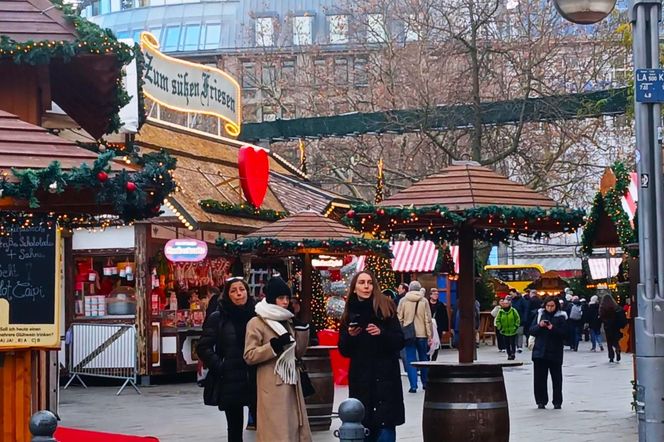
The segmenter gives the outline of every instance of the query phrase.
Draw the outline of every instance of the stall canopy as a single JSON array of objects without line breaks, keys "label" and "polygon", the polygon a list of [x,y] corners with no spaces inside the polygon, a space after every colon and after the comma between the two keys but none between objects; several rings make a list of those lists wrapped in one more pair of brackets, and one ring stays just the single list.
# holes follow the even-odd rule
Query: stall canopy
[{"label": "stall canopy", "polygon": [[[398,241],[390,242],[390,247],[394,257],[391,262],[393,272],[404,272],[409,273],[413,272],[420,273],[428,273],[434,271],[438,257],[439,249],[433,241]],[[459,270],[458,263],[458,246],[450,246],[450,252],[455,265],[455,271],[457,274]],[[358,271],[364,270],[365,256],[360,256],[358,262]]]},{"label": "stall canopy", "polygon": [[459,299],[460,325],[459,362],[472,363],[474,354],[474,341],[473,316],[475,296],[475,281],[474,240],[480,240],[495,244],[513,237],[525,236],[538,237],[554,232],[574,232],[583,221],[584,211],[561,207],[549,197],[473,162],[460,162],[418,182],[375,205],[352,206],[345,219],[349,225],[379,237],[405,237],[412,240],[425,240],[458,242],[459,250]]},{"label": "stall canopy", "polygon": [[[352,200],[318,188],[307,182],[307,177],[292,165],[271,152],[268,157],[270,171],[267,194],[259,210],[247,203],[241,189],[238,172],[238,151],[245,144],[223,137],[192,131],[182,127],[149,118],[136,137],[136,145],[146,152],[164,149],[177,159],[177,167],[173,174],[181,189],[168,199],[177,214],[185,218],[186,222],[193,227],[201,229],[218,229],[239,234],[245,234],[267,225],[292,213],[310,209],[320,213],[327,213],[334,203],[338,205],[337,213],[344,213]],[[168,217],[160,217],[159,223],[169,222]],[[172,222],[179,222],[175,217]]]}]

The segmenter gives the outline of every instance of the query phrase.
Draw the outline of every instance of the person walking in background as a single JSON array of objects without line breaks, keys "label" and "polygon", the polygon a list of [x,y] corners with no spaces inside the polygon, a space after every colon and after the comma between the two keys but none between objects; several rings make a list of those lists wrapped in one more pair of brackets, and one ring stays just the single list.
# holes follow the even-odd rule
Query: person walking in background
[{"label": "person walking in background", "polygon": [[568,306],[569,328],[569,340],[570,348],[574,351],[578,351],[578,346],[580,341],[583,321],[583,307],[578,296],[573,296],[571,302]]},{"label": "person walking in background", "polygon": [[245,346],[245,335],[248,322],[255,316],[253,300],[248,296],[249,285],[240,277],[226,279],[222,295],[218,300],[218,307],[207,317],[203,326],[203,331],[197,347],[197,355],[208,369],[205,388],[210,391],[212,401],[206,405],[217,405],[220,410],[225,412],[227,424],[228,442],[243,442],[243,407],[248,406],[251,414],[255,416],[256,398],[256,376],[255,369],[247,365],[243,358]]},{"label": "person walking in background", "polygon": [[505,338],[498,329],[496,322],[496,320],[498,313],[502,308],[504,304],[504,299],[499,299],[498,302],[494,301],[495,304],[493,308],[490,313],[493,318],[493,322],[495,333],[498,350],[499,352],[503,352],[506,350],[505,345]]},{"label": "person walking in background", "polygon": [[621,329],[628,323],[623,309],[616,303],[611,294],[607,293],[602,298],[599,309],[599,316],[604,326],[606,336],[609,362],[614,362],[614,357],[618,363],[621,359],[621,352],[619,342],[622,335]]},{"label": "person walking in background", "polygon": [[311,442],[312,437],[305,405],[297,360],[303,356],[306,350],[309,337],[308,325],[301,325],[293,322],[293,313],[288,310],[291,296],[290,288],[281,277],[272,277],[266,285],[265,298],[257,304],[255,309],[257,316],[250,320],[247,327],[244,358],[248,365],[257,366],[257,442]]},{"label": "person walking in background", "polygon": [[547,297],[544,302],[544,308],[539,309],[530,327],[530,339],[534,339],[532,351],[532,357],[534,369],[534,394],[536,403],[539,409],[544,409],[548,402],[548,376],[550,373],[553,389],[553,404],[555,409],[560,409],[563,401],[562,390],[562,370],[564,339],[567,332],[567,314],[560,309],[560,304],[552,297]]},{"label": "person walking in background", "polygon": [[523,348],[524,328],[528,328],[529,324],[528,320],[529,312],[529,305],[528,301],[523,297],[515,289],[514,293],[516,294],[512,297],[512,307],[518,312],[521,323],[517,331],[516,344],[517,352],[521,353]]},{"label": "person walking in background", "polygon": [[[431,310],[431,314],[432,318],[435,322],[436,331],[441,341],[442,341],[443,332],[449,332],[449,318],[446,304],[445,304],[439,300],[439,293],[437,288],[431,288],[429,296],[429,306]],[[438,349],[436,349],[432,355],[431,360],[435,361],[437,359]]]},{"label": "person walking in background", "polygon": [[349,397],[357,399],[364,405],[365,412],[362,424],[371,431],[364,441],[379,442],[396,442],[396,427],[405,423],[405,411],[399,363],[399,353],[404,345],[404,339],[393,302],[381,294],[378,282],[373,274],[365,270],[355,275],[351,281],[346,305],[341,318],[339,348],[340,353],[344,356],[350,358],[349,381]]},{"label": "person walking in background", "polygon": [[[411,365],[413,361],[428,361],[428,351],[429,343],[432,338],[432,330],[431,311],[424,296],[421,285],[418,281],[412,281],[409,285],[409,290],[399,304],[397,311],[397,316],[402,328],[408,327],[412,323],[414,327],[414,337],[410,339],[406,335],[405,352],[406,352],[407,372],[410,385],[409,393],[415,393],[417,390],[417,369]],[[420,373],[423,388],[426,388],[427,369],[422,369]]]},{"label": "person walking in background", "polygon": [[396,304],[398,305],[400,302],[405,296],[408,291],[408,289],[409,285],[405,283],[400,283],[397,288],[397,295]]},{"label": "person walking in background", "polygon": [[593,295],[587,308],[585,314],[585,322],[587,322],[589,326],[590,335],[592,348],[591,349],[592,353],[596,351],[597,346],[599,346],[600,351],[604,352],[601,330],[602,322],[599,316],[599,299],[597,295]]},{"label": "person walking in background", "polygon": [[507,296],[503,301],[502,307],[498,312],[495,320],[496,328],[504,337],[504,341],[507,354],[509,360],[515,360],[517,331],[520,326],[520,318],[516,309],[512,307],[511,301],[511,297]]}]

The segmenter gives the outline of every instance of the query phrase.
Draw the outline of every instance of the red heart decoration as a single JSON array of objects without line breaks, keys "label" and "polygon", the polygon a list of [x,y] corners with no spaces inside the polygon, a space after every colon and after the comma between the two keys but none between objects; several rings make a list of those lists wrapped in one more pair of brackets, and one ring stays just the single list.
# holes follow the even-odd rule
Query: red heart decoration
[{"label": "red heart decoration", "polygon": [[250,146],[244,146],[239,149],[238,158],[238,166],[241,185],[245,197],[249,203],[256,207],[260,207],[266,195],[268,187],[269,167],[269,162],[267,150],[258,147]]}]

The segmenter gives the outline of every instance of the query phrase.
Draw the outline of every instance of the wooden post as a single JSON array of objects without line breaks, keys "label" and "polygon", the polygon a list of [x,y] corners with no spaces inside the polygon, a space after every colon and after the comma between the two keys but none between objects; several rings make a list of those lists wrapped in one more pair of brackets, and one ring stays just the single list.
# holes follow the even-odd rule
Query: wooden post
[{"label": "wooden post", "polygon": [[310,323],[312,318],[311,306],[312,304],[312,273],[313,271],[311,254],[305,253],[303,256],[303,263],[301,283],[302,285],[301,315],[302,319],[305,323]]},{"label": "wooden post", "polygon": [[32,386],[32,350],[1,351],[0,364],[0,441],[29,441],[28,423],[30,418],[33,391]]},{"label": "wooden post", "polygon": [[472,363],[474,359],[475,349],[475,329],[474,325],[475,295],[474,266],[475,268],[473,248],[473,228],[465,224],[459,229],[459,274],[457,300],[457,307],[459,311],[459,323],[458,327],[460,335],[459,340],[458,357],[459,363]]},{"label": "wooden post", "polygon": [[149,267],[148,246],[149,230],[150,224],[138,223],[134,225],[135,233],[135,283],[136,305],[136,314],[135,323],[137,328],[136,332],[138,365],[138,373],[143,376],[148,375],[151,367],[151,353],[149,349],[151,345],[151,327],[150,323],[151,307],[150,299],[151,291],[151,276]]}]

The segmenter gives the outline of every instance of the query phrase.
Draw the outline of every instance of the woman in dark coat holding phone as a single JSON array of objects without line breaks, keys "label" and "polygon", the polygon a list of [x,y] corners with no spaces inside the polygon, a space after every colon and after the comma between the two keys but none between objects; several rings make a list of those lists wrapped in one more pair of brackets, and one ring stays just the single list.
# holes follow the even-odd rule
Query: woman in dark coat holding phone
[{"label": "woman in dark coat holding phone", "polygon": [[355,398],[361,401],[365,409],[363,425],[370,430],[370,435],[364,440],[369,441],[391,442],[396,441],[396,426],[405,423],[405,413],[399,361],[399,353],[404,345],[404,339],[393,302],[382,294],[375,276],[370,271],[361,271],[352,279],[345,309],[341,319],[339,349],[343,356],[350,358],[349,387],[349,397]]},{"label": "woman in dark coat holding phone", "polygon": [[534,393],[536,403],[539,409],[544,409],[548,402],[547,380],[550,373],[553,389],[553,404],[555,409],[560,409],[563,401],[562,392],[562,371],[564,340],[567,332],[567,314],[560,310],[559,302],[553,297],[547,297],[543,303],[544,307],[537,310],[529,331],[531,340],[534,336],[535,341],[532,350],[532,357],[534,368]]}]

